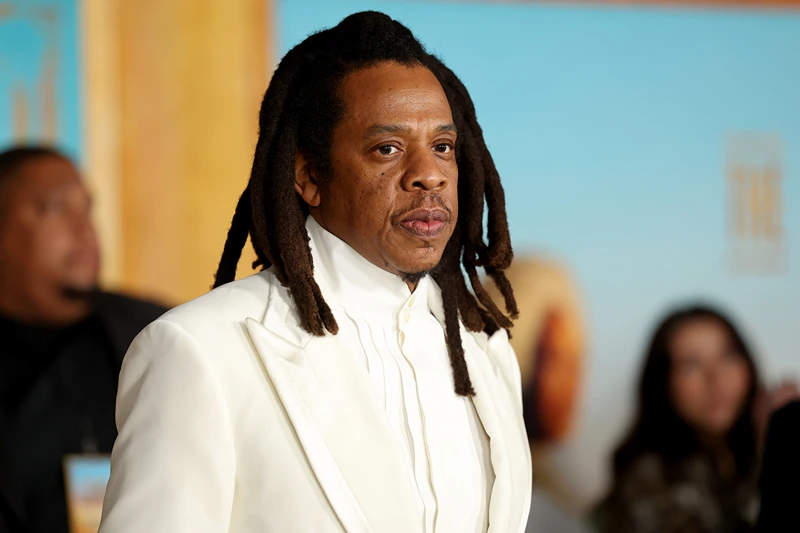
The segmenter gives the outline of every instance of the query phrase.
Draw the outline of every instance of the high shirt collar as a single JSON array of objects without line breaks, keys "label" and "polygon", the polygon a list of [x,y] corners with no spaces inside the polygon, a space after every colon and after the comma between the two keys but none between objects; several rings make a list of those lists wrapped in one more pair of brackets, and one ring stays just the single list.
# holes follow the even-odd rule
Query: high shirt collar
[{"label": "high shirt collar", "polygon": [[346,243],[320,226],[314,218],[309,215],[306,226],[310,239],[310,244],[314,266],[314,276],[326,300],[331,305],[336,304],[345,309],[349,314],[388,324],[397,324],[401,317],[408,313],[430,312],[428,297],[432,284],[428,276],[422,277],[413,293],[401,278],[374,265]]}]

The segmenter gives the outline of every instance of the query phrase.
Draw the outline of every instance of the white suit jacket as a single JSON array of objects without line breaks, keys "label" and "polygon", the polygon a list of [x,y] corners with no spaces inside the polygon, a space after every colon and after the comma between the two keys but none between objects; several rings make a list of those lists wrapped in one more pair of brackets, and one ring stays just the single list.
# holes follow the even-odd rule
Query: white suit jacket
[{"label": "white suit jacket", "polygon": [[[106,495],[100,533],[329,533],[420,533],[413,481],[406,471],[403,454],[382,406],[377,404],[367,370],[343,355],[336,336],[313,337],[300,328],[292,299],[270,271],[229,284],[172,311],[145,329],[134,341],[124,361],[120,379],[116,417],[120,432],[112,456],[112,472]],[[474,404],[488,438],[495,479],[489,501],[489,532],[512,533],[524,531],[530,503],[531,477],[530,455],[522,420],[519,369],[504,330],[492,336],[470,333],[462,326],[465,355],[476,394]],[[431,282],[430,308],[443,324],[440,290]]]}]

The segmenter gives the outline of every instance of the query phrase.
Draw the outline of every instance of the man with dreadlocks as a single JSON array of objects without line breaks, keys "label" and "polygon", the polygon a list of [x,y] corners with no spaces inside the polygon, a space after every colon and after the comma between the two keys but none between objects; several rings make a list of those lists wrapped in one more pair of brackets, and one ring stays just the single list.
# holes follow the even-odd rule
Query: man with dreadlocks
[{"label": "man with dreadlocks", "polygon": [[[530,459],[522,417],[519,369],[506,332],[511,320],[493,304],[476,271],[481,265],[503,293],[509,316],[517,312],[511,288],[503,273],[512,256],[500,180],[483,139],[469,95],[457,77],[419,43],[408,29],[381,13],[352,14],[334,28],[312,35],[284,56],[261,104],[259,136],[250,181],[238,203],[212,292],[168,314],[147,328],[132,345],[121,372],[117,411],[120,432],[113,454],[101,533],[288,532],[409,533],[522,532],[530,501]],[[233,283],[235,268],[249,234],[264,272]],[[487,242],[483,239],[483,204],[488,206]]]}]

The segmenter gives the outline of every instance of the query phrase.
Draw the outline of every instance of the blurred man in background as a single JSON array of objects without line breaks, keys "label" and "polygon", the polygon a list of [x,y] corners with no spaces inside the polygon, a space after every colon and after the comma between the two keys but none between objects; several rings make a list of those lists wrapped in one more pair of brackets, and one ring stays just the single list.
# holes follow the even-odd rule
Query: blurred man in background
[{"label": "blurred man in background", "polygon": [[114,411],[118,374],[123,356],[135,335],[164,311],[160,306],[97,290],[100,261],[98,242],[90,217],[91,198],[72,162],[55,150],[42,147],[19,147],[0,153],[0,360],[0,509],[9,523],[22,523],[30,533],[66,533],[68,529],[62,462],[67,454],[109,453],[116,437]]},{"label": "blurred man in background", "polygon": [[762,503],[757,532],[764,533],[783,531],[800,531],[800,512],[798,508],[800,501],[800,489],[797,484],[800,477],[800,400],[796,400],[778,410],[772,417],[769,426],[766,443],[761,480]]}]

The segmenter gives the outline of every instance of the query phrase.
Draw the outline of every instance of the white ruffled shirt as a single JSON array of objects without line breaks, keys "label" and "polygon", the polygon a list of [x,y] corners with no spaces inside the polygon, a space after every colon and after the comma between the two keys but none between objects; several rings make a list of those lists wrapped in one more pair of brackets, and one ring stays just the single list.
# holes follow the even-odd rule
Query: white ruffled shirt
[{"label": "white ruffled shirt", "polygon": [[426,533],[485,533],[488,528],[488,506],[494,475],[491,465],[488,439],[470,399],[455,394],[443,326],[433,315],[428,305],[428,291],[438,291],[436,284],[427,277],[421,279],[413,295],[404,281],[370,263],[344,242],[321,227],[313,218],[308,217],[307,228],[309,233],[316,277],[320,282],[327,303],[344,311],[349,321],[339,320],[339,337],[347,343],[354,357],[360,358],[375,388],[375,399],[383,406],[399,441],[406,452],[408,471],[418,490],[419,517]]}]

